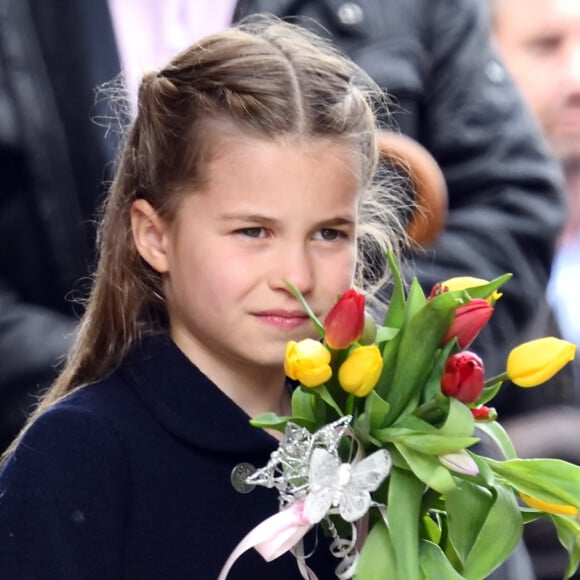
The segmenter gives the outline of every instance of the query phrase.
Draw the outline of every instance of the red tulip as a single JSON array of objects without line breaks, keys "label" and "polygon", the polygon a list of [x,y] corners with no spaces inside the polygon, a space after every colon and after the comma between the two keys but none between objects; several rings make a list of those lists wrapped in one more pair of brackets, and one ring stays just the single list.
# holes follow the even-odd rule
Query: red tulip
[{"label": "red tulip", "polygon": [[484,386],[485,379],[483,363],[479,356],[469,351],[465,351],[452,355],[446,362],[444,373],[441,379],[441,386],[442,392],[446,395],[457,399],[466,404],[474,403],[481,396]]},{"label": "red tulip", "polygon": [[493,312],[493,308],[485,299],[473,299],[468,303],[457,308],[455,313],[455,317],[450,327],[442,340],[442,344],[444,344],[456,336],[460,349],[465,349],[470,345],[490,318]]},{"label": "red tulip", "polygon": [[341,297],[328,314],[324,322],[325,336],[326,343],[333,349],[342,349],[346,348],[361,337],[364,328],[365,316],[365,296],[352,289],[348,289]]}]

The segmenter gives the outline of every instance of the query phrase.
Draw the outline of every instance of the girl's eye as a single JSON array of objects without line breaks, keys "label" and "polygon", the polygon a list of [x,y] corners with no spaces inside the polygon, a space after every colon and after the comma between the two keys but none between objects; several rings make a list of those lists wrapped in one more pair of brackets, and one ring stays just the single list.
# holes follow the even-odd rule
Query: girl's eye
[{"label": "girl's eye", "polygon": [[261,227],[249,227],[243,228],[235,231],[240,235],[251,238],[260,238],[265,237],[266,233],[265,228]]},{"label": "girl's eye", "polygon": [[529,47],[532,52],[539,55],[549,55],[555,53],[560,47],[562,43],[560,37],[556,35],[546,36],[537,38],[529,43]]},{"label": "girl's eye", "polygon": [[336,229],[329,228],[325,228],[320,230],[315,234],[315,238],[320,239],[324,241],[335,241],[339,239],[343,239],[347,237],[347,234],[343,231]]}]

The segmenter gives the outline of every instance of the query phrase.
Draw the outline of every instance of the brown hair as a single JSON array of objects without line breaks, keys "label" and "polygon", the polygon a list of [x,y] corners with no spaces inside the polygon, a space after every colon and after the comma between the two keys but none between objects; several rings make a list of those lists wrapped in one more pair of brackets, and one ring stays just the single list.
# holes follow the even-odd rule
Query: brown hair
[{"label": "brown hair", "polygon": [[[142,81],[139,92],[137,116],[126,138],[115,177],[103,213],[98,234],[99,261],[89,301],[65,368],[37,408],[35,416],[75,389],[103,378],[118,366],[134,343],[143,333],[158,332],[166,327],[166,312],[160,276],[139,257],[133,240],[130,223],[130,208],[135,199],[144,198],[168,221],[175,215],[185,185],[190,190],[203,182],[212,127],[228,122],[241,130],[268,139],[284,137],[343,139],[361,159],[361,187],[371,192],[377,166],[376,111],[385,102],[382,93],[362,70],[313,33],[276,19],[263,17],[247,20],[224,32],[208,37],[181,53],[163,70],[147,74]],[[390,188],[380,187],[371,195],[362,195],[359,250],[360,254],[358,280],[378,282],[377,263],[382,261],[386,245],[396,247],[404,236],[397,206],[400,197]]]}]

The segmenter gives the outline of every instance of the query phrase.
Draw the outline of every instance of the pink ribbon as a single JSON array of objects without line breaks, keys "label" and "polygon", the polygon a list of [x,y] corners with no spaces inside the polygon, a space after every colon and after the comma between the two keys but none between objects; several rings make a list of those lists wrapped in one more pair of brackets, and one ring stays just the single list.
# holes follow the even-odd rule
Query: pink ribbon
[{"label": "pink ribbon", "polygon": [[304,500],[298,500],[288,508],[266,519],[250,531],[240,542],[231,554],[221,570],[218,580],[226,580],[228,574],[236,560],[249,549],[254,548],[268,562],[272,561],[291,549],[300,541],[313,525],[304,513]]}]

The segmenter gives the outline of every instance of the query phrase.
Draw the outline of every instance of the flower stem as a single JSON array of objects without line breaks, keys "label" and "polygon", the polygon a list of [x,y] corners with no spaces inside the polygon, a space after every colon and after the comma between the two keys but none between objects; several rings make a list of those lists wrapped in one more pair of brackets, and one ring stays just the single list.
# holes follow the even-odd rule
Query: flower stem
[{"label": "flower stem", "polygon": [[503,382],[509,380],[509,375],[508,377],[507,372],[504,372],[488,379],[486,381],[483,388],[487,388],[499,382]]},{"label": "flower stem", "polygon": [[349,394],[346,401],[346,413],[344,414],[354,416],[354,395],[350,394]]}]

